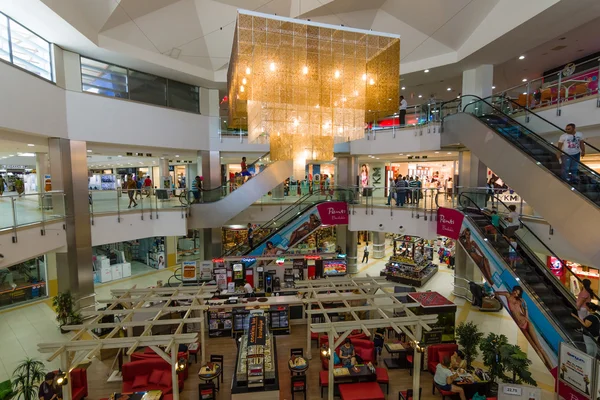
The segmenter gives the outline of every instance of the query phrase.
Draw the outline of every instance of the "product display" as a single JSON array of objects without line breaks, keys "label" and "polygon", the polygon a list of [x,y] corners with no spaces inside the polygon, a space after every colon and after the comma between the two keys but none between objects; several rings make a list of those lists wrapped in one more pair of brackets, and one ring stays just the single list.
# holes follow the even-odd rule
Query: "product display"
[{"label": "product display", "polygon": [[438,267],[434,264],[426,260],[422,260],[418,263],[407,257],[401,256],[392,256],[386,266],[381,275],[385,276],[392,281],[416,287],[421,287],[438,271]]},{"label": "product display", "polygon": [[117,187],[117,179],[115,175],[108,174],[104,174],[100,175],[94,174],[89,179],[88,186],[89,190],[115,190]]},{"label": "product display", "polygon": [[232,313],[230,309],[226,311],[211,311],[208,313],[209,317],[209,337],[214,337],[231,336],[232,330]]}]

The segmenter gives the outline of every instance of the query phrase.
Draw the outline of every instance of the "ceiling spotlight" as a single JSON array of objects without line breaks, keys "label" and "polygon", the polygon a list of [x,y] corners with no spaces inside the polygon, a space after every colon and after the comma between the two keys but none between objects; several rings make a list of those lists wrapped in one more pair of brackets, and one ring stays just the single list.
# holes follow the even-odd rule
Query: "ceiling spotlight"
[{"label": "ceiling spotlight", "polygon": [[187,366],[187,362],[185,358],[181,357],[176,364],[176,368],[177,372],[181,372],[185,370]]},{"label": "ceiling spotlight", "polygon": [[521,81],[523,82],[527,82],[527,79],[525,78]]},{"label": "ceiling spotlight", "polygon": [[308,67],[306,66],[304,66],[302,70],[303,74],[306,74],[304,75],[308,74]]},{"label": "ceiling spotlight", "polygon": [[521,60],[525,59],[525,57],[526,56],[522,55],[521,56],[520,55],[518,59]]},{"label": "ceiling spotlight", "polygon": [[401,154],[400,152],[399,156],[403,156],[402,152]]},{"label": "ceiling spotlight", "polygon": [[452,90],[449,86],[447,89],[447,91],[451,91]]},{"label": "ceiling spotlight", "polygon": [[365,81],[367,80],[367,75],[365,74],[362,75],[362,80]]},{"label": "ceiling spotlight", "polygon": [[245,90],[244,86],[242,84],[240,87],[240,92],[244,92]]},{"label": "ceiling spotlight", "polygon": [[271,62],[269,67],[270,71],[275,71],[276,69],[276,64],[273,62]]},{"label": "ceiling spotlight", "polygon": [[422,98],[422,95],[420,94],[419,93],[418,98]]},{"label": "ceiling spotlight", "polygon": [[370,85],[374,85],[375,82],[373,78],[371,78],[369,82]]},{"label": "ceiling spotlight", "polygon": [[176,158],[181,157],[179,155],[175,155]]},{"label": "ceiling spotlight", "polygon": [[523,92],[523,95],[527,95],[527,92]]},{"label": "ceiling spotlight", "polygon": [[63,386],[67,384],[68,382],[68,378],[67,374],[59,369],[58,372],[58,374],[56,376],[56,382],[59,386]]},{"label": "ceiling spotlight", "polygon": [[334,74],[334,76],[336,79],[340,77],[340,71],[338,70],[336,70]]},{"label": "ceiling spotlight", "polygon": [[318,103],[315,107],[315,108],[319,109],[320,107]]},{"label": "ceiling spotlight", "polygon": [[452,153],[453,152],[448,152],[447,154],[451,155]]},{"label": "ceiling spotlight", "polygon": [[92,150],[87,150],[88,153],[92,153]]},{"label": "ceiling spotlight", "polygon": [[245,85],[247,84],[247,79],[245,78],[242,79],[242,84]]},{"label": "ceiling spotlight", "polygon": [[247,76],[248,75],[252,72],[251,71],[250,67],[247,67],[245,71]]},{"label": "ceiling spotlight", "polygon": [[406,89],[403,85],[403,87],[401,87],[401,90],[405,90]]},{"label": "ceiling spotlight", "polygon": [[122,155],[117,155],[117,157],[122,157]]},{"label": "ceiling spotlight", "polygon": [[425,69],[424,72],[424,73],[428,73],[429,71],[429,69]]},{"label": "ceiling spotlight", "polygon": [[33,147],[36,145],[32,144],[27,144],[28,147]]},{"label": "ceiling spotlight", "polygon": [[496,89],[496,86],[492,86],[492,89]]}]

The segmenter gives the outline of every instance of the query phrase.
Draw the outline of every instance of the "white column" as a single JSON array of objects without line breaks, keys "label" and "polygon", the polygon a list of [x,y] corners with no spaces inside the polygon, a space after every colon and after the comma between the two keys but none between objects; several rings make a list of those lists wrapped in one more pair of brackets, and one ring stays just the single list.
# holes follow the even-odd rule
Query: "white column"
[{"label": "white column", "polygon": [[[413,390],[413,398],[419,398],[420,380],[421,369],[422,357],[422,353],[416,350],[416,346],[415,349],[413,359],[413,382],[412,386]],[[422,338],[422,326],[418,324],[416,328],[414,333],[416,338],[420,341]]]},{"label": "white column", "polygon": [[334,333],[333,329],[328,332],[328,337],[330,353],[329,357],[328,376],[328,400],[334,400],[334,376],[333,372],[334,366],[334,354],[335,350],[334,345],[334,337],[335,333]]},{"label": "white column", "polygon": [[462,95],[472,95],[484,98],[492,95],[493,77],[493,65],[481,65],[475,68],[463,71]]},{"label": "white column", "polygon": [[57,86],[58,86],[69,91],[80,92],[82,91],[81,67],[79,54],[65,50],[53,44],[54,62],[54,72]]},{"label": "white column", "polygon": [[200,323],[200,331],[199,335],[201,350],[201,358],[202,364],[203,366],[206,362],[205,340],[205,321],[207,317],[207,312],[202,311],[203,315],[201,320]]},{"label": "white column", "polygon": [[178,379],[177,372],[176,368],[177,368],[178,345],[176,342],[171,349],[171,361],[172,383],[172,388],[173,400],[179,400],[179,394]]},{"label": "white column", "polygon": [[69,352],[66,350],[61,353],[60,361],[61,365],[60,369],[67,374],[67,383],[62,388],[63,400],[71,400],[72,398],[71,381],[70,377],[69,364]]}]

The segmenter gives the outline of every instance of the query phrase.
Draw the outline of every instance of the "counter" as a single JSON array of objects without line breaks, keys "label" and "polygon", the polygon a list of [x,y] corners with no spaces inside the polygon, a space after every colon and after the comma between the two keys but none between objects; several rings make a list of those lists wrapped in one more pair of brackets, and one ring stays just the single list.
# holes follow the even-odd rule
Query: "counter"
[{"label": "counter", "polygon": [[260,387],[248,387],[248,380],[246,367],[247,355],[247,339],[245,335],[241,338],[237,354],[235,370],[232,383],[231,396],[231,400],[251,400],[259,397],[263,400],[279,400],[278,366],[277,357],[276,340],[273,335],[269,335],[269,339],[266,341],[265,352],[265,367],[264,386]]}]

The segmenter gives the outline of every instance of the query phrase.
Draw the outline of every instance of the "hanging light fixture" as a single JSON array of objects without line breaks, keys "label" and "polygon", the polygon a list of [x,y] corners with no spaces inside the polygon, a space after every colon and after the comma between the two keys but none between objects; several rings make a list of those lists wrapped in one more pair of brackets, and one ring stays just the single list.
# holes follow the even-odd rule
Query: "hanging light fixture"
[{"label": "hanging light fixture", "polygon": [[57,375],[56,376],[56,381],[57,385],[62,386],[66,385],[68,382],[68,375],[66,372],[62,372],[59,368]]},{"label": "hanging light fixture", "polygon": [[180,357],[176,365],[176,370],[177,372],[181,372],[184,371],[187,367],[187,363],[186,359],[182,357],[181,359]]},{"label": "hanging light fixture", "polygon": [[[304,177],[307,161],[329,161],[333,159],[333,144],[363,138],[365,123],[373,122],[378,115],[393,114],[399,107],[399,68],[400,36],[293,19],[247,11],[239,10],[234,33],[233,49],[228,72],[229,128],[247,129],[250,143],[266,137],[270,140],[271,160],[293,160],[293,177]],[[252,79],[245,79],[252,71]]]}]

